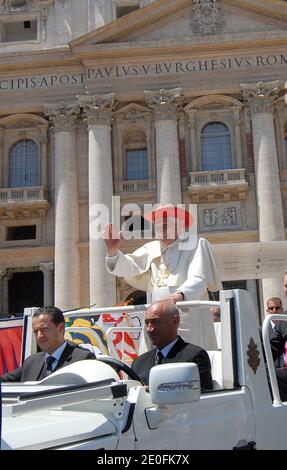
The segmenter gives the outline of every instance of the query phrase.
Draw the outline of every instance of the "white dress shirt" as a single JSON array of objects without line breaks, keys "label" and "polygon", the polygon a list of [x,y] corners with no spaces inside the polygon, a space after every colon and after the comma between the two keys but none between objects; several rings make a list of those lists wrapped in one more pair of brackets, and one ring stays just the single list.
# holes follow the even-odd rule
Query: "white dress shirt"
[{"label": "white dress shirt", "polygon": [[56,358],[52,365],[51,367],[52,371],[53,372],[57,366],[59,360],[67,344],[65,340],[64,343],[59,347],[51,354],[46,353],[45,356],[45,362],[49,356],[50,357]]}]

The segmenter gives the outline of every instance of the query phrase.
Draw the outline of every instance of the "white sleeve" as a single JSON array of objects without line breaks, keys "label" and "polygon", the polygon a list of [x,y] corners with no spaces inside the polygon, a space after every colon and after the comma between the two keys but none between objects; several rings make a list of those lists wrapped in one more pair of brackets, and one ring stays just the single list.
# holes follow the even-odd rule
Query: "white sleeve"
[{"label": "white sleeve", "polygon": [[114,269],[117,262],[119,256],[119,252],[114,256],[106,256],[105,263],[106,261],[106,266],[109,272],[112,272]]},{"label": "white sleeve", "polygon": [[[140,252],[140,249],[135,252],[131,254],[124,254],[119,250],[117,254],[113,257],[106,257],[106,267],[108,271],[112,274],[117,276],[130,277],[137,276],[144,273],[149,267],[147,260],[149,254],[143,250],[142,251],[141,257],[137,256],[137,252]],[[146,269],[146,265],[148,266]]]},{"label": "white sleeve", "polygon": [[202,299],[203,296],[207,289],[207,283],[204,279],[194,276],[190,276],[184,283],[179,286],[176,290],[181,291],[184,295],[184,300],[190,301],[194,300],[198,300]]},{"label": "white sleeve", "polygon": [[148,272],[150,268],[151,263],[154,258],[160,256],[160,246],[159,242],[149,242],[136,250],[132,253],[124,254],[120,249],[114,257],[106,257],[106,266],[109,272],[114,275],[118,276],[129,277],[133,277],[141,275]]}]

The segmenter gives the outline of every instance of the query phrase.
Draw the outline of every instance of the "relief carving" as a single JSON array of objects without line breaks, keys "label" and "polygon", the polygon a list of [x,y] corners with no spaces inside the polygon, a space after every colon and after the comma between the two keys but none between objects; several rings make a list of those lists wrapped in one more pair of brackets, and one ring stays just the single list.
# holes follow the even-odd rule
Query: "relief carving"
[{"label": "relief carving", "polygon": [[198,35],[204,36],[215,35],[221,33],[223,29],[225,22],[224,14],[218,4],[216,0],[194,0],[194,4],[191,13],[191,17],[190,24],[193,34]]},{"label": "relief carving", "polygon": [[130,110],[124,113],[119,113],[118,116],[121,120],[130,122],[131,123],[142,122],[142,121],[150,118],[150,114],[147,110],[147,112],[140,111],[135,109],[131,110]]},{"label": "relief carving", "polygon": [[236,226],[237,224],[237,219],[236,208],[234,207],[229,207],[231,208],[226,208],[224,209],[223,218],[223,225],[231,225]]},{"label": "relief carving", "polygon": [[17,122],[6,125],[5,126],[6,129],[15,129],[32,128],[37,128],[39,125],[42,126],[44,125],[38,123],[33,120],[20,120],[22,121],[17,121]]},{"label": "relief carving", "polygon": [[4,0],[0,1],[0,12],[7,13],[5,14],[13,13],[31,11],[31,10],[40,9],[43,11],[45,7],[47,7],[52,4],[56,0]]},{"label": "relief carving", "polygon": [[203,211],[204,213],[204,221],[206,226],[209,227],[213,227],[216,225],[218,217],[217,210],[215,209],[207,209]]},{"label": "relief carving", "polygon": [[201,228],[205,230],[223,230],[230,229],[239,228],[241,224],[239,212],[239,207],[233,206],[226,207],[208,208],[201,210]]}]

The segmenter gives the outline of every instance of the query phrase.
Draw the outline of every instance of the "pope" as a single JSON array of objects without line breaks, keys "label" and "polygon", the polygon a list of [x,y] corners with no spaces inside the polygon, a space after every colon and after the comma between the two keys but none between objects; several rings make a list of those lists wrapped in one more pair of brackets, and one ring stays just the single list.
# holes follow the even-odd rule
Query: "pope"
[{"label": "pope", "polygon": [[[193,221],[191,214],[182,208],[168,204],[160,205],[154,210],[143,217],[153,223],[155,232],[156,240],[148,242],[131,254],[125,254],[120,250],[121,242],[121,234],[116,232],[111,224],[105,227],[103,235],[107,250],[106,265],[108,271],[114,275],[124,277],[128,284],[147,293],[147,303],[162,299],[167,299],[174,303],[185,300],[199,300],[208,299],[207,290],[216,291],[222,288],[220,279],[209,242],[201,237],[195,243],[191,243],[191,237],[182,237],[185,232],[190,231]],[[215,336],[210,312],[201,310],[190,315],[186,312],[181,312],[181,327],[179,331],[186,341],[190,341],[208,349],[217,349]],[[143,345],[141,352],[146,349]]]}]

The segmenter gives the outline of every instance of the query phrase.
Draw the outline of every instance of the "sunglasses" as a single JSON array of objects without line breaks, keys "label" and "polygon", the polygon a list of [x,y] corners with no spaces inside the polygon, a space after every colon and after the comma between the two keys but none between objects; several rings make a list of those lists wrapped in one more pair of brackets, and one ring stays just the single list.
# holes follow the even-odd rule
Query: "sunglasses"
[{"label": "sunglasses", "polygon": [[281,309],[283,307],[277,306],[271,306],[273,307],[268,307],[267,310],[276,310],[277,311]]}]

